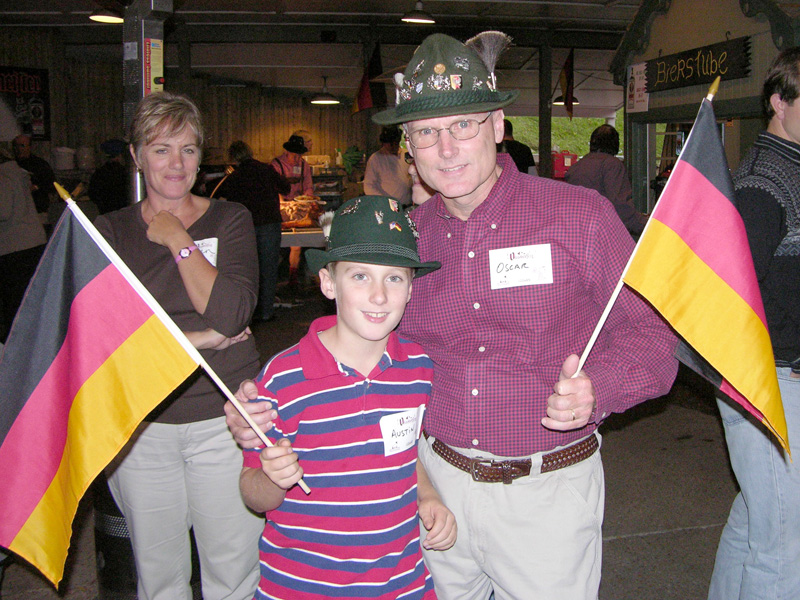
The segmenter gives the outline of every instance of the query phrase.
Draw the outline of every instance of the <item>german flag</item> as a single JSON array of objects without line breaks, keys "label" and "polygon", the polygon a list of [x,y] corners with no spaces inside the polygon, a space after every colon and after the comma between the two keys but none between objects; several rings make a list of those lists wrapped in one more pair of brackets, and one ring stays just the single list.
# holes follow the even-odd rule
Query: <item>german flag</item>
[{"label": "german flag", "polygon": [[565,108],[571,121],[573,116],[574,92],[574,48],[571,49],[562,69],[559,76],[559,83]]},{"label": "german flag", "polygon": [[734,192],[710,98],[703,101],[692,131],[641,237],[623,280],[651,303],[695,351],[718,372],[720,389],[740,404],[770,429],[788,452],[789,443],[770,337],[744,224],[734,204]]},{"label": "german flag", "polygon": [[50,240],[11,329],[0,363],[0,473],[4,473],[0,493],[0,543],[33,564],[56,585],[61,580],[78,502],[96,476],[121,449],[142,419],[173,391],[196,369],[198,365],[175,335],[186,338],[71,200]]},{"label": "german flag", "polygon": [[352,114],[370,108],[385,108],[387,105],[387,97],[384,83],[371,81],[382,74],[382,65],[380,44],[376,43],[369,62],[365,70],[358,90],[352,106]]}]

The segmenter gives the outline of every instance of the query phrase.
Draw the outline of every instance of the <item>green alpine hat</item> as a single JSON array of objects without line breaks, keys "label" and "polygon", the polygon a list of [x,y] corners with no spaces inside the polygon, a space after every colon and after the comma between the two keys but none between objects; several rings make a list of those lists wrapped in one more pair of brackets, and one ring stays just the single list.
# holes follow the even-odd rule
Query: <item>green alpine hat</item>
[{"label": "green alpine hat", "polygon": [[396,200],[383,196],[360,196],[345,203],[334,213],[329,231],[325,232],[327,250],[309,249],[305,254],[309,268],[315,273],[331,262],[342,261],[415,268],[417,276],[421,276],[440,268],[441,264],[436,261],[421,263],[418,253],[416,241],[418,234],[414,223]]},{"label": "green alpine hat", "polygon": [[445,34],[434,34],[426,38],[416,50],[404,73],[395,73],[396,107],[375,114],[372,118],[374,122],[384,125],[405,123],[414,120],[494,110],[509,105],[519,96],[519,90],[497,91],[494,71],[497,58],[512,41],[507,35],[496,31],[486,31],[463,43]]}]

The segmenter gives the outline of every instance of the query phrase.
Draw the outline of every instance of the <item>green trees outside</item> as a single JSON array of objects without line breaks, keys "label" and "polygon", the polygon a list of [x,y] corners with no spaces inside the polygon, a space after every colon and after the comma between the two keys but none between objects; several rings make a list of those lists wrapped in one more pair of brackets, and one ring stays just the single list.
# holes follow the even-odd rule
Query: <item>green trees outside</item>
[{"label": "green trees outside", "polygon": [[[567,117],[553,117],[552,122],[552,147],[562,151],[566,150],[577,155],[582,156],[589,152],[589,139],[593,130],[606,122],[601,118],[574,118],[570,121]],[[534,154],[538,154],[538,137],[539,117],[515,117],[508,117],[514,128],[514,138],[532,148]],[[621,143],[624,137],[622,134],[624,126],[624,112],[621,108],[616,115],[615,127],[620,133]],[[622,147],[619,152],[625,153]]]}]

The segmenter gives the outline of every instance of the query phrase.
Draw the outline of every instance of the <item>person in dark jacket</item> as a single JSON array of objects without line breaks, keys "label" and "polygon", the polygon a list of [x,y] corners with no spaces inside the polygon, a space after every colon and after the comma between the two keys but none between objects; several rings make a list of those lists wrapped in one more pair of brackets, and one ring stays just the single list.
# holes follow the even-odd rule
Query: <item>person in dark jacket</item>
[{"label": "person in dark jacket", "polygon": [[217,192],[218,196],[244,205],[251,212],[256,232],[259,267],[259,298],[254,320],[268,321],[273,318],[273,306],[278,276],[281,242],[281,219],[279,194],[288,194],[290,187],[288,180],[280,175],[271,165],[259,161],[254,158],[252,149],[243,141],[234,141],[229,148],[229,159],[238,165],[233,173],[222,182]]},{"label": "person in dark jacket", "polygon": [[100,148],[106,157],[106,162],[94,172],[90,179],[88,191],[89,198],[94,202],[98,209],[99,214],[105,214],[122,208],[131,203],[130,181],[131,176],[125,160],[125,155],[127,148],[127,143],[120,139],[111,139],[101,143]]},{"label": "person in dark jacket", "polygon": [[612,203],[618,215],[630,233],[638,235],[642,232],[647,220],[647,216],[637,211],[633,204],[631,183],[625,165],[615,156],[619,151],[619,134],[612,125],[605,124],[595,129],[590,138],[590,152],[568,170],[564,180],[568,183],[597,190]]},{"label": "person in dark jacket", "polygon": [[497,145],[497,152],[504,152],[509,154],[520,172],[528,174],[531,167],[536,167],[535,161],[530,147],[514,139],[513,134],[513,125],[508,119],[504,119],[504,136],[502,142]]}]

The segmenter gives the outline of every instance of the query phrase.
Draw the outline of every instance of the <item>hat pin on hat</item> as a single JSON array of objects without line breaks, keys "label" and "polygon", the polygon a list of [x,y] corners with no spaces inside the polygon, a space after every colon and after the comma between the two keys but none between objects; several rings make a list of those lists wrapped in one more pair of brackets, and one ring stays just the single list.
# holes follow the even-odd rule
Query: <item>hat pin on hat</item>
[{"label": "hat pin on hat", "polygon": [[383,125],[403,123],[423,119],[491,111],[504,107],[514,101],[519,96],[519,90],[500,91],[497,87],[496,66],[499,56],[511,44],[511,37],[501,32],[488,30],[470,39],[466,44],[444,34],[429,35],[416,50],[405,71],[394,75],[396,106],[373,115],[373,121]]},{"label": "hat pin on hat", "polygon": [[317,271],[332,262],[341,261],[404,267],[415,269],[416,276],[421,276],[439,268],[441,264],[435,261],[420,262],[416,241],[418,234],[411,218],[401,210],[396,200],[382,196],[361,196],[346,202],[334,213],[326,212],[320,220],[326,242],[326,250],[311,248],[305,254],[309,267],[313,271]]}]

